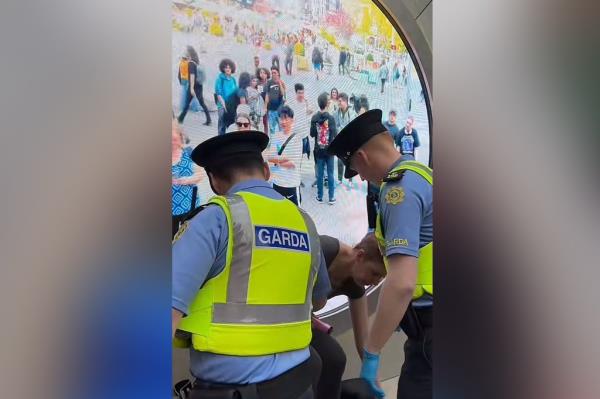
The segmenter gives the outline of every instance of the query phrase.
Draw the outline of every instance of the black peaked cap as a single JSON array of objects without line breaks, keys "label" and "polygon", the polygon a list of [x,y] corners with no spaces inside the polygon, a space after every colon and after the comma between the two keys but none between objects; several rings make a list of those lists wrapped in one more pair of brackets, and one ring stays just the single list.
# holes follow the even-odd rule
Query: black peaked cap
[{"label": "black peaked cap", "polygon": [[387,131],[385,127],[382,123],[382,111],[379,109],[372,109],[358,116],[346,125],[338,134],[330,144],[327,151],[331,155],[335,155],[343,162],[346,167],[344,178],[350,178],[354,176],[358,173],[349,167],[351,156],[362,146],[374,136]]},{"label": "black peaked cap", "polygon": [[191,157],[194,162],[201,167],[210,169],[214,165],[226,159],[234,161],[235,157],[240,156],[240,157],[255,156],[262,159],[262,153],[267,147],[269,142],[269,138],[265,133],[258,131],[239,131],[213,137],[199,144],[192,152]]}]

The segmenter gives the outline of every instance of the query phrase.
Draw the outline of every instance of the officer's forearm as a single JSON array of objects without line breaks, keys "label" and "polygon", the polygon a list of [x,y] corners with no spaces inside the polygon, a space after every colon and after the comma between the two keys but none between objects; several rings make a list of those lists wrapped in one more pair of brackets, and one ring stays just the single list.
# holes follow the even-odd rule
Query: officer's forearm
[{"label": "officer's forearm", "polygon": [[383,348],[401,321],[411,300],[416,281],[417,271],[417,259],[413,257],[400,255],[395,255],[389,258],[388,274],[381,291],[375,318],[369,334],[365,348],[372,353],[379,353]]},{"label": "officer's forearm", "polygon": [[362,359],[363,351],[368,333],[368,316],[367,297],[365,293],[360,299],[350,300],[349,304],[353,328],[354,337],[356,348],[360,358]]}]

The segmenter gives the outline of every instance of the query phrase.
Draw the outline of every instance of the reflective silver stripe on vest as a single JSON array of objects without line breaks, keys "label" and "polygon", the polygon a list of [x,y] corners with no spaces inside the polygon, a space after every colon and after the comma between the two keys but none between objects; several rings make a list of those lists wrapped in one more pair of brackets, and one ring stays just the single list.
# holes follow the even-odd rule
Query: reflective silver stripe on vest
[{"label": "reflective silver stripe on vest", "polygon": [[248,208],[242,197],[238,195],[226,196],[232,218],[233,230],[233,237],[228,238],[233,240],[233,249],[227,291],[227,303],[246,303],[247,299],[250,271],[252,260],[252,251],[254,238],[250,216]]},{"label": "reflective silver stripe on vest", "polygon": [[317,231],[312,220],[307,214],[300,210],[308,231],[311,254],[311,265],[304,304],[280,305],[251,305],[246,303],[247,299],[253,247],[254,243],[253,225],[251,221],[248,206],[240,195],[232,195],[225,197],[230,209],[233,228],[233,235],[232,240],[233,248],[227,290],[227,303],[214,303],[212,323],[225,324],[246,324],[267,325],[308,321],[310,318],[313,284],[319,265],[321,249]]},{"label": "reflective silver stripe on vest", "polygon": [[290,323],[304,321],[308,321],[310,316],[310,306],[307,311],[307,304],[282,305],[251,305],[243,303],[215,303],[214,308],[213,323],[230,324],[247,324],[264,325]]},{"label": "reflective silver stripe on vest", "polygon": [[319,235],[313,221],[307,213],[298,207],[301,213],[308,231],[311,251],[311,266],[306,295],[306,305],[307,303],[310,311],[310,306],[312,302],[312,293],[316,274],[317,274],[320,264],[321,249]]}]

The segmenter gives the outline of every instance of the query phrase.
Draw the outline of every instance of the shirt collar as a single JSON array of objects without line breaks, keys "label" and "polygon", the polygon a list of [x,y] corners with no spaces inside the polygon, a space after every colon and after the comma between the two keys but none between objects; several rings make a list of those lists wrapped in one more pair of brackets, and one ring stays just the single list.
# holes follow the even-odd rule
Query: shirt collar
[{"label": "shirt collar", "polygon": [[249,179],[251,180],[246,180],[238,183],[231,187],[227,194],[233,194],[239,191],[245,191],[250,188],[256,187],[265,188],[271,188],[271,185],[267,181],[259,179]]}]

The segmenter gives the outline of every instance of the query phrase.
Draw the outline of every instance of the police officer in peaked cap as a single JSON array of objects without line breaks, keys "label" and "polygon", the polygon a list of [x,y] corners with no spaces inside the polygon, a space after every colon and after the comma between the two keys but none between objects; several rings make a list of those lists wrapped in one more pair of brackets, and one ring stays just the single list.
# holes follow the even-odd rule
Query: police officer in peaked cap
[{"label": "police officer in peaked cap", "polygon": [[211,138],[196,147],[192,154],[192,160],[206,170],[213,191],[218,194],[186,220],[174,238],[172,253],[172,326],[175,346],[190,348],[190,371],[195,378],[190,398],[297,399],[313,399],[312,383],[315,371],[309,355],[309,343],[311,339],[311,311],[324,306],[327,294],[331,288],[315,225],[308,215],[273,189],[268,182],[269,169],[261,154],[268,144],[268,136],[258,131],[232,133]]},{"label": "police officer in peaked cap", "polygon": [[363,179],[380,186],[379,207],[376,225],[376,235],[386,268],[387,274],[381,290],[376,314],[365,345],[361,375],[368,383],[376,396],[383,397],[384,393],[376,382],[380,353],[399,325],[408,337],[404,347],[405,358],[398,383],[397,398],[432,398],[432,316],[433,298],[432,259],[433,241],[432,170],[424,164],[402,157],[395,147],[391,136],[381,122],[382,110],[374,109],[359,116],[349,123],[330,144],[328,151],[342,160],[346,167],[345,177],[349,178],[358,174]]}]

